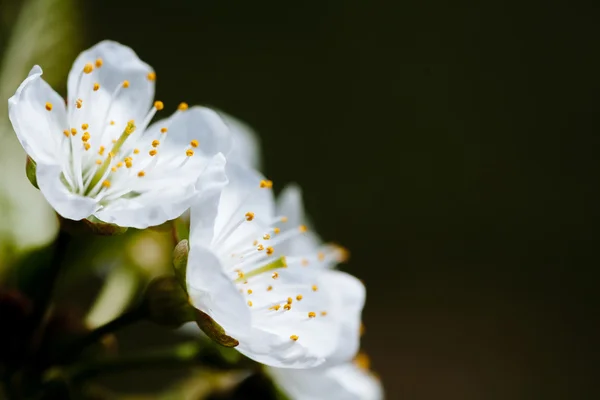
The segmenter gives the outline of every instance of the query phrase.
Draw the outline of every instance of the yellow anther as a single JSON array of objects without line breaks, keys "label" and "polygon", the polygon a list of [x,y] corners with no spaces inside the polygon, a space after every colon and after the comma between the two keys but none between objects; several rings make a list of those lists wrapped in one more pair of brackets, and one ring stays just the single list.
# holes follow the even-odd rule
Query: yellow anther
[{"label": "yellow anther", "polygon": [[264,246],[261,244],[260,243],[257,247],[258,252],[259,251],[263,251],[264,250]]},{"label": "yellow anther", "polygon": [[157,150],[153,149],[149,151],[149,155],[151,156],[155,156],[157,154]]},{"label": "yellow anther", "polygon": [[278,311],[281,307],[281,305],[277,304],[273,306],[268,309]]},{"label": "yellow anther", "polygon": [[183,102],[179,104],[178,109],[180,111],[184,111],[188,109],[188,104],[184,102]]},{"label": "yellow anther", "polygon": [[87,142],[90,138],[91,137],[89,133],[90,132],[84,132],[84,134],[82,136],[82,141]]},{"label": "yellow anther", "polygon": [[187,149],[186,151],[186,155],[189,157],[193,156],[194,155],[194,151],[191,149]]},{"label": "yellow anther", "polygon": [[89,125],[90,124],[85,123],[81,125],[82,130],[84,130],[84,131],[88,129]]},{"label": "yellow anther", "polygon": [[131,168],[132,166],[132,161],[129,160],[125,162],[126,168]]},{"label": "yellow anther", "polygon": [[162,110],[164,107],[164,105],[162,101],[155,101],[154,106],[158,111]]},{"label": "yellow anther", "polygon": [[312,289],[315,293],[318,289],[318,286],[316,285],[312,285]]},{"label": "yellow anther", "polygon": [[116,165],[117,168],[121,168],[123,166],[123,162],[118,162]]},{"label": "yellow anther", "polygon": [[125,130],[125,134],[129,135],[134,132],[136,128],[134,120],[129,120],[127,123]]},{"label": "yellow anther", "polygon": [[265,234],[263,237],[264,240],[268,240],[272,237],[268,234]]},{"label": "yellow anther", "polygon": [[271,291],[273,288],[270,284],[267,288],[267,291]]},{"label": "yellow anther", "polygon": [[63,133],[66,137],[69,137],[70,135],[70,131],[68,130],[64,130]]},{"label": "yellow anther", "polygon": [[139,171],[137,175],[139,176],[137,177],[143,177],[145,176],[145,172],[142,170],[140,171]]},{"label": "yellow anther", "polygon": [[247,303],[249,307],[250,305],[250,308],[253,304],[252,301],[248,301]]},{"label": "yellow anther", "polygon": [[260,187],[263,188],[267,188],[268,186],[268,184],[266,180],[261,180],[259,184]]},{"label": "yellow anther", "polygon": [[291,340],[296,341],[300,338],[296,335],[291,335],[290,338]]},{"label": "yellow anther", "polygon": [[336,246],[337,252],[338,250],[337,257],[337,261],[343,263],[341,262],[346,262],[349,260],[350,256],[350,252],[345,248],[341,246]]},{"label": "yellow anther", "polygon": [[116,172],[117,171],[117,167],[115,166],[114,165],[111,169],[112,172]]},{"label": "yellow anther", "polygon": [[164,127],[160,130],[162,134],[163,132],[163,134],[167,132],[169,130],[165,127]]},{"label": "yellow anther", "polygon": [[114,145],[117,141],[116,139],[112,139],[111,141]]},{"label": "yellow anther", "polygon": [[319,261],[323,261],[325,258],[325,254],[323,252],[319,252],[318,255],[318,257]]},{"label": "yellow anther", "polygon": [[92,64],[90,63],[86,63],[83,69],[83,72],[87,74],[88,74],[92,72],[94,68]]},{"label": "yellow anther", "polygon": [[133,153],[135,154],[139,154],[140,152],[140,150],[136,148],[137,149],[134,149]]},{"label": "yellow anther", "polygon": [[279,276],[280,275],[276,272],[275,271],[272,275],[273,280],[274,279],[277,279]]},{"label": "yellow anther", "polygon": [[291,297],[288,297],[287,300],[287,304],[292,304],[293,300]]},{"label": "yellow anther", "polygon": [[322,316],[326,316],[327,315],[327,311],[321,311],[320,314]]},{"label": "yellow anther", "polygon": [[252,289],[248,289],[247,292],[248,294],[252,294],[253,293]]},{"label": "yellow anther", "polygon": [[108,157],[110,158],[114,158],[116,156],[114,152],[113,153],[112,151],[108,153]]},{"label": "yellow anther", "polygon": [[266,254],[268,255],[272,255],[274,251],[274,248],[272,247],[267,247],[266,250]]},{"label": "yellow anther", "polygon": [[100,146],[100,149],[98,151],[98,155],[99,153],[102,157],[104,154],[104,146]]},{"label": "yellow anther", "polygon": [[197,148],[199,145],[199,141],[195,139],[190,142],[190,146],[195,147],[193,148]]},{"label": "yellow anther", "polygon": [[307,229],[306,225],[300,225],[299,228],[298,228],[301,233],[303,233],[307,232],[308,228]]},{"label": "yellow anther", "polygon": [[314,318],[316,317],[316,313],[311,311],[312,312],[308,312],[308,317],[310,318]]},{"label": "yellow anther", "polygon": [[122,84],[123,88],[129,88],[130,84],[128,80],[124,80]]},{"label": "yellow anther", "polygon": [[82,104],[83,100],[81,99],[77,99],[76,102],[76,106],[78,109],[82,107]]},{"label": "yellow anther", "polygon": [[48,102],[46,102],[45,107],[47,111],[51,111],[53,107],[52,103]]},{"label": "yellow anther", "polygon": [[274,232],[275,234],[279,234],[280,232],[280,228],[276,228],[278,227],[274,228]]},{"label": "yellow anther", "polygon": [[160,145],[160,141],[155,139],[155,140],[152,141],[151,145],[156,148],[157,147]]},{"label": "yellow anther", "polygon": [[245,214],[245,218],[247,221],[251,221],[253,220],[255,215],[254,214],[253,212],[248,212]]},{"label": "yellow anther", "polygon": [[301,261],[301,265],[303,266],[307,266],[309,265],[309,261],[305,258],[304,257]]},{"label": "yellow anther", "polygon": [[104,180],[106,181],[103,181],[102,185],[105,187],[107,187],[107,188],[111,186],[111,182],[108,180]]},{"label": "yellow anther", "polygon": [[256,246],[258,244],[258,240],[254,240],[253,242],[253,246]]},{"label": "yellow anther", "polygon": [[355,365],[364,370],[368,371],[370,368],[371,363],[369,358],[365,353],[361,352],[359,353],[358,353],[354,359],[354,361]]},{"label": "yellow anther", "polygon": [[102,163],[102,160],[98,159],[97,161],[96,159],[96,164],[99,165],[103,164]]},{"label": "yellow anther", "polygon": [[129,157],[126,157],[122,160],[126,162],[128,161],[132,161],[133,160],[132,157],[128,156]]},{"label": "yellow anther", "polygon": [[86,151],[90,149],[91,145],[90,144],[86,142],[85,144],[84,142],[84,147]]},{"label": "yellow anther", "polygon": [[98,91],[100,87],[99,83],[94,83],[93,87],[93,91]]},{"label": "yellow anther", "polygon": [[95,65],[98,69],[99,68],[103,65],[103,60],[101,58],[98,58],[97,60],[96,58]]},{"label": "yellow anther", "polygon": [[240,270],[238,270],[236,271],[238,275],[238,279],[240,279],[244,278],[244,273]]},{"label": "yellow anther", "polygon": [[304,297],[300,294],[296,296],[296,300],[299,301],[301,301],[303,298]]},{"label": "yellow anther", "polygon": [[290,304],[286,304],[283,306],[284,310],[288,311],[291,310],[291,306]]},{"label": "yellow anther", "polygon": [[156,79],[156,73],[154,72],[149,72],[147,75],[147,79],[150,81],[155,81]]},{"label": "yellow anther", "polygon": [[72,136],[76,136],[77,134],[77,129],[75,128],[71,128],[71,132]]},{"label": "yellow anther", "polygon": [[282,216],[284,217],[281,217],[281,222],[285,223],[286,221],[287,223],[288,219],[286,216]]},{"label": "yellow anther", "polygon": [[111,120],[110,123],[110,125],[115,125],[115,121],[113,120]]}]

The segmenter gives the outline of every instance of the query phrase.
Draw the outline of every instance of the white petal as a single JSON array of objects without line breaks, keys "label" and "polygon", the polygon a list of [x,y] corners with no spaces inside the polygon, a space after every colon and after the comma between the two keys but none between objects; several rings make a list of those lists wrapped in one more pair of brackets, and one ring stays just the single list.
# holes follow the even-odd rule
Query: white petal
[{"label": "white petal", "polygon": [[250,329],[251,317],[249,309],[233,282],[223,271],[220,261],[210,250],[202,246],[191,243],[188,259],[186,280],[189,293],[193,306],[207,314],[225,329],[226,334],[240,341],[240,337],[247,335]]},{"label": "white petal", "polygon": [[229,128],[231,132],[233,143],[231,151],[227,154],[227,158],[232,162],[259,170],[261,169],[261,154],[259,138],[256,132],[250,126],[238,119],[222,111],[217,111],[221,116]]},{"label": "white petal", "polygon": [[85,197],[69,192],[64,184],[61,180],[62,171],[60,166],[56,165],[47,165],[38,163],[36,172],[37,182],[41,192],[56,212],[66,219],[79,220],[86,218],[93,214],[99,207],[95,200],[87,197]]},{"label": "white petal", "polygon": [[[154,96],[155,82],[146,78],[153,68],[140,60],[131,48],[112,41],[102,41],[79,55],[75,61],[68,77],[68,90],[69,108],[73,107],[71,124],[77,127],[84,122],[90,125],[89,130],[93,141],[111,119],[115,121],[114,132],[107,132],[114,136],[120,134],[126,126],[126,122],[133,119],[139,126],[152,105]],[[99,69],[95,67],[90,74],[82,74],[85,65],[89,63],[93,65],[97,59],[102,59],[102,65]],[[79,110],[74,107],[76,99],[83,99],[83,105]],[[101,86],[99,90],[93,92],[93,87],[96,82]],[[129,88],[122,88],[124,80],[129,82]],[[118,95],[113,98],[113,94],[120,87]],[[92,142],[94,146],[100,144]]]},{"label": "white petal", "polygon": [[160,146],[160,151],[177,152],[184,154],[186,148],[190,148],[190,144],[193,139],[199,141],[199,147],[192,149],[197,153],[206,156],[211,156],[219,152],[226,154],[230,151],[231,145],[231,134],[228,128],[218,114],[214,111],[205,107],[195,106],[183,111],[179,111],[175,113],[170,117],[166,119],[160,120],[150,126],[144,136],[161,139],[160,129],[164,127],[168,129],[167,137]]},{"label": "white petal", "polygon": [[[38,66],[34,66],[27,77],[19,87],[14,96],[9,99],[8,103],[10,120],[20,142],[27,154],[31,156],[37,163],[50,164],[59,163],[60,151],[60,142],[63,137],[63,132],[68,126],[64,101],[41,77],[42,69]],[[47,112],[46,107],[47,102],[52,104],[52,110]]]},{"label": "white petal", "polygon": [[224,173],[225,167],[225,160],[222,154],[217,154],[201,169],[195,170],[193,175],[188,176],[192,171],[179,170],[175,168],[167,172],[165,179],[151,181],[155,188],[136,197],[129,198],[123,197],[112,202],[96,214],[96,217],[103,221],[121,226],[132,227],[141,229],[162,224],[167,221],[178,217],[189,208],[195,198],[204,191],[209,196],[218,191],[227,183]]},{"label": "white petal", "polygon": [[299,186],[295,184],[287,184],[277,198],[277,214],[288,218],[287,222],[278,225],[283,232],[289,229],[296,229],[299,225],[304,225],[308,227],[308,231],[300,237],[292,241],[289,241],[283,244],[280,249],[283,253],[292,256],[305,256],[317,253],[322,241],[315,232],[305,213],[302,197],[302,192]]},{"label": "white petal", "polygon": [[353,276],[346,273],[334,270],[323,270],[319,280],[320,290],[325,290],[330,297],[329,304],[331,310],[325,318],[330,318],[335,319],[338,327],[337,344],[333,353],[327,358],[326,365],[332,365],[348,361],[354,357],[359,350],[361,316],[365,301],[366,291],[362,282]]},{"label": "white petal", "polygon": [[301,370],[295,369],[267,368],[267,372],[273,379],[277,386],[293,400],[383,400],[383,391],[380,381],[368,371],[362,369],[352,363],[347,363],[329,368],[321,367]]}]

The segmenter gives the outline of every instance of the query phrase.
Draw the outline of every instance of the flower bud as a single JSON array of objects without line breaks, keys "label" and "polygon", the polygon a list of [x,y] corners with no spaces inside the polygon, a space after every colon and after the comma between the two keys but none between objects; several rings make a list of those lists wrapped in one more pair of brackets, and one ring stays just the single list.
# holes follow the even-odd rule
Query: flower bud
[{"label": "flower bud", "polygon": [[159,325],[176,328],[187,322],[195,321],[195,310],[189,303],[187,294],[174,276],[162,276],[151,281],[146,290],[144,298],[144,305],[147,319]]},{"label": "flower bud", "polygon": [[189,249],[188,241],[184,239],[177,244],[173,252],[173,263],[175,276],[183,289],[187,292],[186,285],[186,273],[188,257]]},{"label": "flower bud", "polygon": [[88,234],[103,236],[113,236],[120,235],[126,232],[128,228],[108,223],[101,221],[93,216],[87,218],[79,221],[70,220],[59,216],[61,229],[73,235]]},{"label": "flower bud", "polygon": [[36,169],[36,163],[31,157],[27,156],[26,163],[26,175],[29,180],[34,187],[38,189],[39,189],[37,182]]}]

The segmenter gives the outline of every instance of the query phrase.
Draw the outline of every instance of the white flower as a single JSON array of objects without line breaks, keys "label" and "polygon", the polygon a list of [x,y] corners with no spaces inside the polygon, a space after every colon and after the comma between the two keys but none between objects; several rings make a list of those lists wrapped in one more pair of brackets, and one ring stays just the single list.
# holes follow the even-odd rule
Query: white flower
[{"label": "white flower", "polygon": [[304,370],[277,368],[267,368],[267,372],[271,377],[278,388],[293,400],[380,400],[384,397],[381,383],[378,378],[371,373],[363,361],[365,356],[361,354],[354,362],[350,362],[330,367],[318,367]]},{"label": "white flower", "polygon": [[[275,226],[285,220],[285,216],[276,215],[271,183],[256,172],[233,164],[228,164],[226,172],[230,182],[220,194],[205,196],[192,206],[191,219],[190,249],[187,270],[187,286],[192,304],[222,326],[227,334],[240,342],[236,349],[251,359],[274,367],[305,368],[348,360],[356,353],[359,333],[360,315],[364,302],[365,292],[362,283],[348,274],[319,267],[320,259],[317,253],[300,256],[291,256],[282,251],[290,243],[302,238],[307,228],[302,225],[289,228],[285,232]],[[314,265],[306,266],[303,262],[304,258],[312,259]]]},{"label": "white flower", "polygon": [[156,112],[163,108],[162,101],[153,102],[156,73],[129,48],[110,41],[103,41],[80,55],[75,61],[68,78],[68,104],[41,78],[42,70],[36,65],[9,101],[9,115],[14,129],[24,149],[37,164],[37,183],[45,198],[62,217],[77,220],[93,216],[102,221],[126,227],[145,228],[177,217],[189,207],[191,200],[199,193],[199,186],[212,186],[212,178],[223,184],[224,157],[219,153],[228,150],[230,137],[226,126],[215,112],[201,107],[188,108],[184,102],[173,116],[149,125]]},{"label": "white flower", "polygon": [[238,164],[256,169],[261,171],[261,158],[260,141],[257,133],[248,125],[244,122],[222,111],[218,110],[218,112],[228,127],[230,131],[232,139],[231,151],[227,155],[227,159]]}]

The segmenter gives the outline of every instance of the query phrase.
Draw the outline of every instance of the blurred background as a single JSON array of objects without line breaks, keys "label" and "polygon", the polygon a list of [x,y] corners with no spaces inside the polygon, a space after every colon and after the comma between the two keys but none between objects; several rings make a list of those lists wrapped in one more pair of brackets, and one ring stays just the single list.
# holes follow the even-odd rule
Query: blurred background
[{"label": "blurred background", "polygon": [[[180,101],[218,108],[245,121],[257,131],[262,142],[264,171],[279,189],[292,180],[303,186],[306,206],[321,236],[349,247],[352,257],[345,269],[364,280],[368,289],[363,343],[390,399],[598,399],[598,223],[600,73],[598,11],[596,3],[517,1],[480,2],[323,0],[298,2],[189,0],[171,1],[131,0],[71,1],[69,6],[73,17],[52,22],[66,32],[74,54],[108,37],[130,46],[158,72],[157,96],[172,111]],[[124,330],[121,345],[155,343],[159,334],[146,326]],[[1,0],[4,26],[13,22],[21,1]],[[40,63],[49,77],[66,73],[74,56],[65,54],[65,65]],[[141,375],[120,383],[126,390],[161,383]],[[27,71],[10,87],[0,87],[10,96]],[[5,52],[9,32],[4,29],[0,44]]]}]

